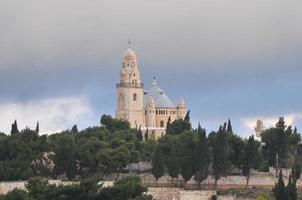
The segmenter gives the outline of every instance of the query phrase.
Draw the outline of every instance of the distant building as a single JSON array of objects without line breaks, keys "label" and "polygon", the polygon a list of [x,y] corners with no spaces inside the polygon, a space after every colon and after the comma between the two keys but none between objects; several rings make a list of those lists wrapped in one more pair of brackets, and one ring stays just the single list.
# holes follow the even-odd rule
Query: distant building
[{"label": "distant building", "polygon": [[255,126],[254,130],[255,128],[256,138],[261,139],[261,134],[265,129],[264,125],[262,120],[258,119],[256,123],[256,128]]},{"label": "distant building", "polygon": [[176,106],[161,88],[154,78],[151,86],[148,91],[144,91],[144,87],[140,77],[140,73],[137,64],[137,58],[135,52],[130,47],[124,54],[120,72],[119,83],[116,84],[117,96],[116,118],[126,120],[130,122],[132,128],[137,128],[141,127],[141,131],[147,131],[154,132],[155,136],[158,137],[165,133],[166,125],[170,116],[171,122],[177,119],[184,118],[187,112],[186,105],[183,99],[181,98]]}]

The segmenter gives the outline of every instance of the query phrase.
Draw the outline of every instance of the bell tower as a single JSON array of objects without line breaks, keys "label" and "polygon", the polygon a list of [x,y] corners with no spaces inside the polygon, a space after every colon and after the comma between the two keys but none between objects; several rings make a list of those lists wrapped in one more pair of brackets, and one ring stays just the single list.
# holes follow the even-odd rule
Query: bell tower
[{"label": "bell tower", "polygon": [[116,118],[129,121],[132,128],[138,127],[140,126],[145,127],[144,120],[144,107],[143,84],[141,83],[140,74],[137,65],[137,58],[135,53],[130,47],[124,54],[121,68],[120,72],[119,83],[116,84],[117,98]]}]

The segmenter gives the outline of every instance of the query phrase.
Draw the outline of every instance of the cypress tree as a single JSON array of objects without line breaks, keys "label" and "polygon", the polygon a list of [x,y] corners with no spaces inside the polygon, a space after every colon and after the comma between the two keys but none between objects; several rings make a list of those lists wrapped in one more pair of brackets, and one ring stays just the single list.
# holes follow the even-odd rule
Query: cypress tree
[{"label": "cypress tree", "polygon": [[156,183],[158,179],[163,176],[164,170],[164,166],[163,153],[160,147],[161,146],[158,146],[155,151],[152,161],[152,173],[156,180]]},{"label": "cypress tree", "polygon": [[286,190],[285,187],[283,179],[282,170],[282,168],[279,173],[278,181],[275,185],[275,188],[273,188],[274,195],[276,199],[277,200],[286,200],[287,198]]},{"label": "cypress tree", "polygon": [[202,129],[200,125],[201,124],[198,124],[197,135],[198,133],[198,138],[195,145],[193,157],[193,168],[195,173],[194,175],[194,179],[198,184],[199,188],[202,181],[206,179],[208,175],[208,169],[210,161],[209,154],[208,143],[207,141],[205,129]]},{"label": "cypress tree", "polygon": [[39,121],[37,121],[36,128],[36,132],[39,133]]},{"label": "cypress tree", "polygon": [[12,125],[11,131],[11,135],[13,135],[19,133],[19,132],[17,124],[17,120],[16,119]]},{"label": "cypress tree", "polygon": [[184,120],[188,122],[190,122],[190,110],[187,111],[189,112],[187,112],[185,117]]},{"label": "cypress tree", "polygon": [[144,135],[145,141],[147,141],[149,136],[148,126]]},{"label": "cypress tree", "polygon": [[289,178],[288,184],[286,188],[287,199],[290,200],[295,200],[299,199],[297,197],[297,193],[296,182],[294,178],[293,179],[292,175],[290,175]]},{"label": "cypress tree", "polygon": [[170,132],[171,118],[170,116],[169,116],[166,127],[166,134],[169,134]]},{"label": "cypress tree", "polygon": [[234,134],[233,133],[232,126],[231,121],[232,120],[228,119],[227,128],[227,132]]},{"label": "cypress tree", "polygon": [[223,125],[223,130],[222,128],[223,132],[227,132],[227,125],[226,121]]},{"label": "cypress tree", "polygon": [[250,136],[247,143],[245,148],[243,162],[243,166],[242,170],[243,174],[246,178],[247,182],[246,185],[247,187],[249,182],[250,176],[250,171],[252,167],[256,167],[255,166],[257,151],[257,147],[254,138],[254,136]]},{"label": "cypress tree", "polygon": [[136,137],[138,141],[143,141],[143,134],[142,136],[141,126],[138,127],[140,128],[136,130]]},{"label": "cypress tree", "polygon": [[76,133],[78,133],[78,130],[77,125],[74,125],[71,130],[71,132]]},{"label": "cypress tree", "polygon": [[212,165],[214,181],[215,181],[214,184],[215,189],[217,187],[217,183],[220,178],[224,176],[227,176],[230,166],[229,157],[229,152],[228,145],[225,132],[224,133],[221,125],[219,129],[219,130],[215,135],[213,150],[213,161]]}]

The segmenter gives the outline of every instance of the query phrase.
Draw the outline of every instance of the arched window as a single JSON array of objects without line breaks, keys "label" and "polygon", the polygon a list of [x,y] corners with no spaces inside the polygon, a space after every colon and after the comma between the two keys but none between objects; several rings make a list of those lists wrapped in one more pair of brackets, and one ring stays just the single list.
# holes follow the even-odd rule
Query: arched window
[{"label": "arched window", "polygon": [[133,95],[133,101],[137,101],[137,94],[135,92]]},{"label": "arched window", "polygon": [[160,127],[163,128],[164,126],[164,121],[162,119],[160,122]]}]

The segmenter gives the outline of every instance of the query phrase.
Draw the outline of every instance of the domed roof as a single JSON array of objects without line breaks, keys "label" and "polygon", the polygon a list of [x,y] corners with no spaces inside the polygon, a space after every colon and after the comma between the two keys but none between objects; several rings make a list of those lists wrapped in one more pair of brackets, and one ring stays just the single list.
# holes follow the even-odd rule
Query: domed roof
[{"label": "domed roof", "polygon": [[125,60],[136,60],[136,55],[135,51],[130,48],[124,53],[123,58]]},{"label": "domed roof", "polygon": [[170,99],[159,86],[155,80],[154,78],[150,89],[145,93],[144,98],[144,105],[146,105],[147,104],[149,99],[151,98],[154,100],[156,107],[167,108],[174,108],[175,106],[173,102]]}]

